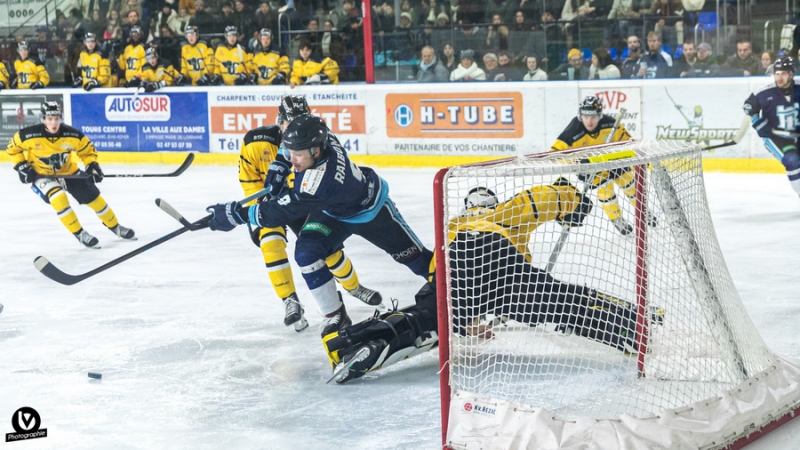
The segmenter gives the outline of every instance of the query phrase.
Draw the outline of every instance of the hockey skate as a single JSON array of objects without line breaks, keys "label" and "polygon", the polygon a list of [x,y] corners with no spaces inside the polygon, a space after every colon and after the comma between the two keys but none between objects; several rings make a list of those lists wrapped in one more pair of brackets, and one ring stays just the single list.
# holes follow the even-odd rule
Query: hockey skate
[{"label": "hockey skate", "polygon": [[122,239],[129,240],[137,240],[137,237],[135,237],[135,232],[131,229],[118,224],[112,228],[109,228],[109,230]]},{"label": "hockey skate", "polygon": [[304,309],[295,292],[282,300],[285,308],[284,326],[294,325],[294,329],[298,332],[302,331],[308,327],[308,323],[304,316]]},{"label": "hockey skate", "polygon": [[337,332],[342,329],[352,325],[352,322],[346,311],[344,304],[341,299],[341,293],[338,293],[341,304],[339,309],[325,317],[320,327],[321,335],[323,338],[329,334]]},{"label": "hockey skate", "polygon": [[356,378],[360,378],[370,370],[378,359],[386,346],[385,341],[371,341],[355,349],[355,351],[342,357],[342,361],[337,365],[332,376],[328,381],[336,381],[337,384],[341,384]]},{"label": "hockey skate", "polygon": [[348,293],[352,296],[371,306],[377,306],[382,307],[382,297],[380,293],[365,287],[360,284],[353,290],[348,290]]},{"label": "hockey skate", "polygon": [[91,235],[83,229],[82,229],[74,234],[80,243],[89,248],[99,249],[100,248],[99,244],[99,240],[95,237]]},{"label": "hockey skate", "polygon": [[633,232],[633,227],[621,216],[617,218],[610,221],[613,222],[612,223],[622,236],[626,236]]}]

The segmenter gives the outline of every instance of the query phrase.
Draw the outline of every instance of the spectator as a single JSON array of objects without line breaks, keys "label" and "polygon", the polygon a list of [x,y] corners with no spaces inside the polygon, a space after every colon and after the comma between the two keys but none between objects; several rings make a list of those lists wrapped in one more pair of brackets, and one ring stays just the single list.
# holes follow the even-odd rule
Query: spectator
[{"label": "spectator", "polygon": [[548,80],[548,76],[546,72],[538,67],[538,55],[530,55],[526,57],[527,72],[523,78],[523,81],[544,81]]},{"label": "spectator", "polygon": [[363,68],[363,53],[364,49],[363,42],[363,22],[361,17],[357,15],[353,15],[348,18],[346,26],[342,31],[342,35],[346,49],[356,55],[357,59],[356,67]]},{"label": "spectator", "polygon": [[511,54],[508,50],[504,50],[499,53],[498,57],[499,67],[499,73],[503,75],[506,81],[516,80],[520,80],[522,76],[521,72],[511,65],[513,59]]},{"label": "spectator", "polygon": [[236,23],[233,14],[233,9],[231,4],[225,1],[221,6],[221,14],[215,14],[214,19],[214,24],[213,33],[225,33],[225,30],[232,26],[236,28]]},{"label": "spectator", "polygon": [[681,56],[674,62],[673,69],[673,74],[682,77],[686,77],[693,69],[698,60],[697,57],[697,51],[694,42],[687,41],[683,43]]},{"label": "spectator", "polygon": [[447,25],[450,21],[448,14],[450,3],[446,1],[439,1],[437,4],[437,0],[421,0],[419,8],[420,12],[419,16],[421,19],[428,20],[438,23],[440,15],[444,14],[445,19],[447,19]]},{"label": "spectator", "polygon": [[421,51],[421,61],[418,73],[417,74],[417,82],[423,83],[440,82],[448,82],[451,73],[444,67],[435,55],[433,47],[429,46],[424,46]]},{"label": "spectator", "polygon": [[776,55],[772,52],[762,52],[760,60],[762,71],[762,73],[769,75],[773,75],[773,63],[776,59]]},{"label": "spectator", "polygon": [[178,15],[174,21],[170,26],[173,31],[176,35],[181,37],[185,36],[186,29],[189,25],[191,18],[187,9],[183,7],[181,7],[178,12]]},{"label": "spectator", "polygon": [[120,21],[119,14],[116,10],[110,10],[109,15],[105,30],[103,34],[103,41],[114,40],[122,40],[123,34],[122,26]]},{"label": "spectator", "polygon": [[632,19],[638,19],[640,16],[639,8],[641,3],[637,0],[614,0],[610,11],[607,17],[613,22],[604,30],[604,41],[608,47],[616,47],[618,40],[628,36],[629,22]]},{"label": "spectator", "polygon": [[603,48],[597,48],[592,53],[592,64],[590,68],[590,79],[617,79],[621,78],[621,74],[618,68],[614,65],[611,57],[608,51]]},{"label": "spectator", "polygon": [[450,23],[450,21],[449,16],[444,12],[442,12],[437,15],[436,20],[436,26],[442,28],[449,27]]},{"label": "spectator", "polygon": [[518,31],[527,32],[529,31],[534,27],[530,21],[522,10],[515,11],[513,22],[511,29],[513,31]]},{"label": "spectator", "polygon": [[94,7],[90,9],[99,11],[100,17],[103,18],[108,18],[110,11],[119,11],[121,0],[94,0]]},{"label": "spectator", "polygon": [[416,46],[420,51],[423,46],[434,46],[439,43],[435,40],[434,29],[434,21],[426,21],[425,25],[419,31],[416,36]]},{"label": "spectator", "polygon": [[184,8],[188,10],[189,15],[194,16],[194,15],[196,11],[196,1],[194,0],[179,0],[178,5],[178,9]]},{"label": "spectator", "polygon": [[468,19],[464,18],[461,22],[461,32],[459,38],[460,39],[459,43],[461,48],[473,49],[473,56],[475,53],[474,49],[478,49],[479,54],[482,49],[485,48],[487,32],[476,25]]},{"label": "spectator", "polygon": [[486,80],[485,72],[481,69],[478,66],[474,61],[474,51],[470,49],[461,51],[460,56],[460,63],[457,68],[450,73],[450,81],[463,81]]},{"label": "spectator", "polygon": [[412,17],[410,13],[406,12],[401,12],[400,17],[399,23],[399,27],[407,29],[411,27],[412,23]]},{"label": "spectator", "polygon": [[548,78],[554,80],[583,80],[589,78],[589,69],[583,65],[583,57],[581,51],[573,47],[568,53],[568,62],[561,65],[549,74]]},{"label": "spectator", "polygon": [[[280,29],[277,12],[273,9],[271,7],[270,3],[266,0],[261,0],[258,10],[255,17],[255,24],[257,29],[267,29],[274,30],[273,33],[279,33]],[[342,25],[344,25],[343,21]]]},{"label": "spectator", "polygon": [[46,58],[55,56],[55,45],[50,39],[47,27],[45,26],[41,26],[37,28],[37,37],[34,41],[30,42],[30,48],[33,54],[37,56],[40,61],[45,61]]},{"label": "spectator", "polygon": [[312,55],[313,49],[310,42],[302,41],[298,50],[299,58],[294,61],[291,76],[290,88],[293,88],[298,85],[306,84],[310,85],[315,84],[338,84],[339,65],[330,58],[322,58],[317,55]]},{"label": "spectator", "polygon": [[443,48],[444,44],[452,41],[453,35],[450,25],[450,21],[448,15],[443,12],[436,17],[436,28],[433,32],[434,38],[435,48]]},{"label": "spectator", "polygon": [[[69,18],[72,25],[73,30],[79,30],[80,36],[80,40],[82,40],[85,33],[85,25],[84,23],[85,19],[83,14],[79,8],[72,8],[69,13]],[[75,37],[68,34],[68,39],[72,39]]]},{"label": "spectator", "polygon": [[623,61],[621,71],[621,78],[637,78],[640,67],[639,61],[641,57],[641,42],[637,35],[630,35],[627,39],[627,46],[629,53],[627,58]]},{"label": "spectator", "polygon": [[759,75],[765,73],[762,69],[759,59],[752,54],[752,43],[747,39],[739,39],[736,44],[736,54],[729,57],[723,65],[732,75],[739,76]]},{"label": "spectator", "polygon": [[235,0],[234,5],[234,10],[233,15],[236,27],[239,33],[239,43],[246,46],[251,38],[255,38],[257,31],[254,24],[254,16],[251,10],[245,5],[244,0]]},{"label": "spectator", "polygon": [[654,27],[653,31],[659,34],[659,36],[666,36],[665,41],[671,44],[682,43],[683,29],[683,21],[675,21],[673,26],[666,21],[667,17],[674,19],[683,15],[684,9],[680,0],[653,0],[651,7],[646,13],[653,16],[658,19]]},{"label": "spectator", "polygon": [[91,33],[97,36],[102,36],[105,30],[106,26],[106,21],[101,14],[100,10],[95,9],[91,13],[90,21],[86,21],[84,27],[87,33]]},{"label": "spectator", "polygon": [[344,0],[341,9],[339,9],[332,11],[329,16],[334,25],[338,29],[342,29],[348,25],[348,20],[350,16],[353,9],[354,4],[354,0]]},{"label": "spectator", "polygon": [[140,13],[135,10],[130,10],[125,17],[127,17],[127,23],[123,27],[123,40],[127,40],[130,38],[132,27],[138,27],[141,32],[141,42],[144,43],[149,42],[150,38],[149,28],[140,22]]},{"label": "spectator", "polygon": [[214,17],[205,10],[205,4],[203,0],[196,0],[194,3],[194,7],[195,11],[189,23],[206,33],[212,32],[216,32]]},{"label": "spectator", "polygon": [[414,7],[412,7],[410,0],[402,0],[400,5],[401,19],[402,19],[404,13],[408,14],[409,24],[411,26],[416,26],[420,24],[418,13]]},{"label": "spectator", "polygon": [[445,68],[451,73],[458,67],[458,62],[455,57],[455,49],[451,43],[445,43],[443,47],[442,54],[442,63]]},{"label": "spectator", "polygon": [[494,53],[488,52],[483,57],[485,77],[487,81],[505,81],[505,76],[500,72],[499,67],[499,63],[497,55]]},{"label": "spectator", "polygon": [[647,34],[647,41],[648,51],[640,60],[640,68],[638,73],[638,77],[651,79],[658,78],[667,78],[668,72],[670,66],[662,53],[661,38],[658,33],[652,31]]},{"label": "spectator", "polygon": [[501,18],[500,23],[507,23],[511,22],[512,17],[515,13],[515,8],[519,7],[521,1],[517,0],[489,0],[486,2],[485,15],[486,18],[493,18],[493,16],[497,15]]},{"label": "spectator", "polygon": [[542,69],[546,70],[550,68],[554,68],[558,65],[559,59],[559,46],[564,40],[561,27],[556,24],[554,17],[551,11],[546,10],[541,13],[541,26],[545,33],[545,38],[546,42],[545,49],[545,56],[540,61],[537,56],[537,62],[541,62]]},{"label": "spectator", "polygon": [[30,55],[28,43],[24,40],[18,43],[17,50],[18,55],[13,62],[13,72],[14,80],[10,82],[11,88],[22,89],[31,89],[33,90],[43,88],[49,85],[50,79],[48,72],[42,62],[35,56]]},{"label": "spectator", "polygon": [[179,68],[180,66],[181,59],[180,55],[181,49],[180,40],[175,35],[172,29],[166,25],[162,25],[159,34],[159,38],[153,41],[153,46],[158,48],[159,56],[171,63],[176,63]]},{"label": "spectator", "polygon": [[591,17],[595,11],[595,7],[592,7],[589,0],[565,0],[562,10],[560,18],[566,39],[567,48],[572,47],[574,23],[579,20]]},{"label": "spectator", "polygon": [[713,57],[713,51],[711,45],[705,42],[702,42],[697,47],[697,61],[687,74],[687,77],[692,77],[719,76],[719,67],[716,62],[716,58]]},{"label": "spectator", "polygon": [[[141,28],[141,24],[139,24],[139,18],[141,18],[143,12],[142,7],[137,0],[121,0],[125,2],[120,10],[120,16],[125,19],[123,20],[128,27],[128,29],[132,26],[138,24]],[[137,14],[136,20],[132,25],[130,22],[130,18],[129,13],[134,10]],[[128,34],[124,34],[126,39],[128,38]]]},{"label": "spectator", "polygon": [[[161,9],[158,13],[156,17],[155,23],[154,38],[161,38],[161,31],[162,27],[169,27],[170,22],[174,22],[177,18],[177,13],[172,9],[172,5],[170,3],[164,2]],[[161,56],[164,57],[163,53]],[[170,60],[171,62],[175,60]]]},{"label": "spectator", "polygon": [[[498,14],[492,15],[492,25],[489,26],[487,30],[487,36],[485,44],[485,48],[489,51],[493,51],[508,50],[509,46],[509,30],[507,26],[503,24],[503,18]],[[491,4],[494,0],[490,0]]]},{"label": "spectator", "polygon": [[324,31],[322,35],[320,44],[323,57],[330,57],[339,63],[345,59],[346,50],[341,36],[334,26],[332,20],[328,19],[323,23]]}]

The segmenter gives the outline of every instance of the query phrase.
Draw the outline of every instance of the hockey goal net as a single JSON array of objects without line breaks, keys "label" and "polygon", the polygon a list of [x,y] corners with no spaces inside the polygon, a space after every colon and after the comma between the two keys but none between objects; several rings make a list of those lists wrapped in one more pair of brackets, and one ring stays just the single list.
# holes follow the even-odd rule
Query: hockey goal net
[{"label": "hockey goal net", "polygon": [[[766,347],[741,302],[718,245],[705,194],[700,147],[687,143],[656,141],[632,141],[567,152],[541,154],[440,170],[435,182],[436,232],[443,432],[443,445],[453,449],[517,448],[738,448],[791,418],[800,404],[800,367],[776,356]],[[584,191],[595,206],[580,225],[565,231],[555,218],[573,208]],[[614,225],[614,193],[621,217],[631,225],[627,231]]]}]

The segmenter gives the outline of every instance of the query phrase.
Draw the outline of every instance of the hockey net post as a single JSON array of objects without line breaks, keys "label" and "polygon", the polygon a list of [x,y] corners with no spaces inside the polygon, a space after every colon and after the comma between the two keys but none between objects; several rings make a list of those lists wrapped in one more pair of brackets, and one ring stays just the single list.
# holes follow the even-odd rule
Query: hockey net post
[{"label": "hockey net post", "polygon": [[[800,406],[800,366],[774,355],[766,346],[746,312],[727,269],[715,235],[704,190],[701,147],[687,143],[644,141],[613,144],[567,152],[532,155],[439,170],[434,185],[443,446],[454,449],[493,448],[561,448],[592,441],[596,447],[739,448],[792,418]],[[582,227],[574,229],[551,273],[541,274],[561,229],[553,220],[544,220],[553,204],[539,203],[536,224],[526,231],[529,265],[510,259],[493,259],[499,254],[469,247],[448,231],[448,224],[465,220],[464,198],[472,187],[486,187],[494,191],[501,205],[523,191],[540,202],[556,180],[563,177],[578,187],[577,174],[613,172],[628,174],[612,184],[623,217],[630,221],[634,232],[624,237],[616,230],[600,205],[609,203],[608,191],[590,190],[595,206]],[[580,290],[579,305],[562,311],[564,297],[542,295],[552,288]],[[491,338],[469,335],[459,324],[470,323],[495,324]],[[598,163],[585,162],[593,157],[631,151],[636,156],[628,159],[600,158]],[[524,219],[505,217],[504,223],[519,225]]]}]

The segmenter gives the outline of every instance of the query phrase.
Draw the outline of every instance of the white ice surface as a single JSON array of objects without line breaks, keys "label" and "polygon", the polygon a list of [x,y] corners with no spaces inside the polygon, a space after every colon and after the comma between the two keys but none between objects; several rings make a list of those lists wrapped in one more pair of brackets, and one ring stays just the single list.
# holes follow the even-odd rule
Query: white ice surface
[{"label": "white ice surface", "polygon": [[[99,187],[123,224],[136,230],[139,242],[116,241],[87,207],[72,203],[86,229],[101,239],[102,250],[84,249],[64,229],[49,206],[37,199],[27,186],[19,183],[9,164],[0,164],[0,191],[2,195],[0,225],[0,301],[6,308],[0,315],[0,433],[12,432],[10,417],[20,406],[31,406],[40,412],[48,438],[1,445],[34,448],[100,448],[437,449],[440,445],[438,359],[430,353],[344,385],[324,384],[331,372],[316,329],[321,320],[297,270],[294,277],[312,327],[299,334],[282,325],[282,306],[268,282],[259,250],[251,242],[244,226],[230,233],[190,232],[79,284],[67,288],[45,278],[33,268],[33,258],[42,254],[67,273],[82,273],[178,228],[178,223],[155,207],[154,199],[161,196],[190,218],[200,218],[208,204],[242,197],[235,167],[193,167],[179,178],[107,179]],[[716,230],[732,276],[757,327],[772,350],[800,362],[800,296],[797,279],[800,274],[800,202],[783,175],[705,175]],[[356,236],[345,244],[363,283],[408,306],[423,281]],[[378,170],[390,182],[392,197],[408,222],[430,248],[433,243],[431,186],[435,170]],[[750,447],[756,449],[800,449],[800,420],[796,420]],[[356,322],[371,314],[371,309],[345,295],[349,312]],[[108,166],[105,172],[162,170],[154,166]],[[87,378],[88,371],[102,372],[102,382]]]}]

